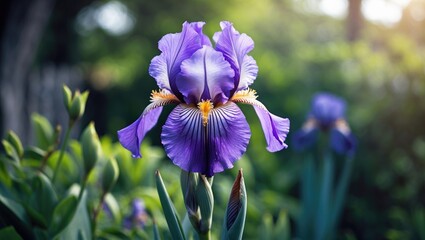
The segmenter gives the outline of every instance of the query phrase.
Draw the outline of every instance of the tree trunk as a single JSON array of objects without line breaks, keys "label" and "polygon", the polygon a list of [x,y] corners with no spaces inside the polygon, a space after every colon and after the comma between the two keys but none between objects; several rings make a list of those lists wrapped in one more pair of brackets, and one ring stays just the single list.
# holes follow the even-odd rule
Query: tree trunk
[{"label": "tree trunk", "polygon": [[25,139],[27,131],[24,127],[24,119],[28,117],[26,114],[25,98],[26,99],[27,78],[43,33],[49,18],[53,6],[54,0],[11,0],[8,5],[9,9],[1,9],[2,14],[7,14],[4,18],[4,28],[1,38],[0,73],[0,105],[2,121],[1,122],[0,135],[3,136],[7,130],[12,130]]},{"label": "tree trunk", "polygon": [[348,0],[348,9],[346,22],[347,24],[347,40],[352,42],[357,40],[361,37],[361,33],[363,22],[363,18],[361,10],[362,2],[362,0]]}]

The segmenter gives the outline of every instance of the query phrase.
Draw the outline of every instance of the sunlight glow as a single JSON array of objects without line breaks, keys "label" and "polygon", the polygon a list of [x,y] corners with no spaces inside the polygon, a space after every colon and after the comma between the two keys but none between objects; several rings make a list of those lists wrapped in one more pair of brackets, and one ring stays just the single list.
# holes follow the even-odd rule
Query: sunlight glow
[{"label": "sunlight glow", "polygon": [[112,1],[105,4],[98,9],[97,21],[100,27],[114,35],[121,35],[128,32],[132,29],[134,25],[134,21],[129,14],[126,6],[121,3],[117,1]]},{"label": "sunlight glow", "polygon": [[108,33],[116,36],[125,34],[129,32],[133,29],[135,22],[134,18],[125,5],[117,1],[111,1],[101,5],[97,3],[91,5],[85,8],[78,14],[77,19],[77,31],[81,34],[85,34],[99,27],[104,30]]},{"label": "sunlight glow", "polygon": [[[363,0],[362,7],[362,11],[365,18],[370,21],[387,25],[392,25],[396,23],[401,20],[403,9],[409,4],[410,0]],[[330,16],[340,18],[346,16],[348,4],[347,3],[348,0],[340,1],[342,0],[321,0],[319,6],[320,10],[324,13]]]}]

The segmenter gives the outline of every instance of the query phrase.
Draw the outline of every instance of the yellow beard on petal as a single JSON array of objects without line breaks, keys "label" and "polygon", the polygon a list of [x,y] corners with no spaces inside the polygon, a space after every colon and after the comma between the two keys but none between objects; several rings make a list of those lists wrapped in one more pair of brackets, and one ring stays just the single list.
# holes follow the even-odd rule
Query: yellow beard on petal
[{"label": "yellow beard on petal", "polygon": [[242,90],[235,93],[230,100],[236,103],[241,103],[248,104],[259,107],[265,110],[267,110],[267,109],[262,103],[257,100],[256,100],[258,96],[256,95],[256,91],[252,89],[245,89],[247,90]]},{"label": "yellow beard on petal", "polygon": [[176,103],[176,104],[180,103],[180,100],[173,94],[164,90],[160,90],[160,91],[153,90],[150,98],[151,104],[148,105],[145,109],[143,113],[144,114],[155,108],[163,106],[169,104]]},{"label": "yellow beard on petal", "polygon": [[208,123],[208,118],[209,114],[214,107],[210,100],[202,100],[202,101],[198,103],[198,107],[202,114],[203,126],[205,127]]}]

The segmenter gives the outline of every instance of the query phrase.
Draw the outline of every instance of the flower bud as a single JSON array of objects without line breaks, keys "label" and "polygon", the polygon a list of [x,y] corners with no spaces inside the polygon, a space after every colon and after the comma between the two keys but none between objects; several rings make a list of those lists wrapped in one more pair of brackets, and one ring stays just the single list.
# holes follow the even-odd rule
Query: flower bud
[{"label": "flower bud", "polygon": [[247,197],[243,175],[241,168],[233,185],[231,193],[225,215],[223,226],[222,239],[242,239],[246,215],[247,207]]},{"label": "flower bud", "polygon": [[69,110],[71,105],[72,97],[72,93],[70,89],[65,85],[63,85],[63,101],[65,106],[67,110],[68,112]]},{"label": "flower bud", "polygon": [[70,89],[65,85],[63,87],[63,101],[66,108],[68,112],[71,122],[74,122],[80,118],[84,114],[86,102],[88,97],[88,91],[86,91],[81,94],[78,90],[76,91],[75,92],[73,97]]},{"label": "flower bud", "polygon": [[196,195],[197,203],[198,203],[201,215],[201,219],[199,229],[201,233],[205,233],[209,231],[211,229],[213,212],[214,203],[214,199],[210,183],[208,181],[204,175],[200,175],[198,186],[196,190]]},{"label": "flower bud", "polygon": [[187,172],[183,170],[181,172],[181,184],[184,201],[187,210],[188,216],[191,222],[196,230],[199,226],[201,217],[200,214],[195,194],[196,188],[198,183],[199,175],[198,173],[188,172]]},{"label": "flower bud", "polygon": [[116,158],[108,158],[103,170],[102,175],[102,188],[104,192],[109,192],[115,184],[118,178],[119,174],[119,170],[118,165],[115,159]]},{"label": "flower bud", "polygon": [[81,138],[82,151],[84,167],[85,175],[86,177],[99,159],[101,155],[101,149],[100,142],[93,123],[90,123],[83,132]]}]

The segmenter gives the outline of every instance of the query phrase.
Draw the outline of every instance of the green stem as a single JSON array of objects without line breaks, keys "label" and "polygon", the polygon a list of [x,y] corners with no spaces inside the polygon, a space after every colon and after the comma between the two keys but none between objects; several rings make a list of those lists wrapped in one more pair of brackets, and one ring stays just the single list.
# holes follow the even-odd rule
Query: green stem
[{"label": "green stem", "polygon": [[97,223],[97,218],[99,214],[103,204],[105,198],[107,193],[107,191],[104,191],[102,194],[100,199],[99,202],[98,206],[96,208],[93,213],[93,232],[95,232]]},{"label": "green stem", "polygon": [[58,171],[62,161],[65,151],[66,146],[67,146],[71,130],[73,126],[73,124],[71,121],[70,123],[65,134],[64,140],[61,148],[60,153],[57,164],[56,165],[53,176],[52,181],[52,183],[54,183],[56,178],[58,174]]},{"label": "green stem", "polygon": [[316,230],[315,239],[320,240],[327,239],[328,236],[330,211],[329,212],[332,189],[333,175],[334,173],[333,158],[331,157],[329,152],[326,152],[323,159],[322,174],[322,178],[320,184],[320,190],[318,211],[316,217]]},{"label": "green stem", "polygon": [[352,164],[353,160],[352,157],[347,157],[345,161],[345,162],[339,182],[339,183],[336,189],[335,198],[335,202],[331,217],[331,226],[333,230],[336,226],[338,222],[344,202],[346,193],[348,188],[349,181],[351,174]]},{"label": "green stem", "polygon": [[87,184],[88,175],[87,175],[83,177],[83,179],[80,190],[78,198],[78,201],[79,203],[82,197]]},{"label": "green stem", "polygon": [[210,240],[211,238],[211,232],[209,229],[207,232],[203,233],[199,233],[199,239],[202,240]]},{"label": "green stem", "polygon": [[315,162],[312,156],[309,154],[304,157],[304,163],[302,171],[301,182],[301,205],[302,207],[299,220],[299,226],[298,233],[301,239],[311,239],[311,235],[313,230],[313,219],[315,219],[315,214],[317,207],[316,205],[317,201],[315,197],[316,195],[317,182],[316,175]]}]

